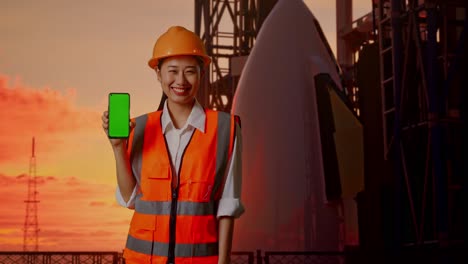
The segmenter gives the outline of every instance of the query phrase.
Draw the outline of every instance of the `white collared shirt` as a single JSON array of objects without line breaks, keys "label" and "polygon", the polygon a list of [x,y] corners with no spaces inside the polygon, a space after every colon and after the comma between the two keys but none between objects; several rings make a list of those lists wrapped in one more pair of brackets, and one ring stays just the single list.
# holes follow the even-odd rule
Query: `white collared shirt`
[{"label": "white collared shirt", "polygon": [[[166,138],[173,171],[178,175],[182,155],[189,142],[191,136],[196,128],[203,133],[205,129],[206,115],[202,106],[196,100],[184,127],[176,129],[169,114],[166,100],[161,117],[162,131]],[[217,217],[226,216],[230,216],[237,218],[244,213],[244,207],[240,199],[241,190],[242,164],[241,156],[242,150],[242,139],[240,131],[240,127],[236,124],[236,135],[233,148],[233,153],[227,167],[227,175],[222,196],[218,205]],[[119,204],[128,208],[134,208],[137,188],[135,185],[132,195],[126,204],[117,185],[116,192],[116,198]]]}]

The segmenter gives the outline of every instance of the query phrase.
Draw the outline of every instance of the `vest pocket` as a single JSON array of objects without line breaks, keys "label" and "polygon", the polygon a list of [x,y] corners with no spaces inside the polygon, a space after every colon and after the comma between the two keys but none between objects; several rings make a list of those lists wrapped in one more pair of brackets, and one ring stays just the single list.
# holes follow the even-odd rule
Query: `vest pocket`
[{"label": "vest pocket", "polygon": [[150,179],[170,179],[171,174],[171,170],[169,164],[167,164],[157,163],[153,165],[150,172],[148,173],[147,177]]},{"label": "vest pocket", "polygon": [[181,181],[180,186],[179,195],[180,199],[184,200],[188,200],[198,202],[206,202],[210,200],[214,184],[210,181],[204,180],[186,179],[188,180]]},{"label": "vest pocket", "polygon": [[141,188],[142,192],[142,199],[150,201],[154,200],[159,201],[166,201],[170,200],[171,180],[170,176],[171,172],[170,165],[158,163],[153,165],[149,171],[142,178]]},{"label": "vest pocket", "polygon": [[142,214],[135,212],[133,215],[130,225],[130,229],[131,233],[136,232],[143,230],[148,230],[153,231],[157,229],[157,216],[155,215],[150,215]]},{"label": "vest pocket", "polygon": [[130,225],[130,228],[127,240],[126,247],[124,251],[124,257],[128,263],[151,263],[153,256],[151,256],[151,252],[152,244],[154,240],[154,235],[156,231],[157,225],[157,216],[151,215],[146,215],[135,212],[133,215]]}]

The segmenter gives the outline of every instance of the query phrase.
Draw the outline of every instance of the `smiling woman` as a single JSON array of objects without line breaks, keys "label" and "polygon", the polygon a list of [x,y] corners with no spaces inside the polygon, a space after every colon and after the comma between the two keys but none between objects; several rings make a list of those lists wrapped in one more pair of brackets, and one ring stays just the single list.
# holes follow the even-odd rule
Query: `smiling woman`
[{"label": "smiling woman", "polygon": [[[230,257],[234,220],[242,214],[244,209],[240,200],[241,184],[241,152],[240,129],[237,116],[202,108],[195,98],[200,85],[201,73],[211,60],[206,54],[203,43],[197,35],[181,26],[174,26],[158,38],[154,47],[153,55],[148,64],[156,73],[166,98],[162,110],[140,116],[131,120],[132,131],[128,140],[110,139],[116,161],[118,189],[116,193],[118,202],[123,206],[135,209],[131,223],[124,255],[127,263],[215,263],[230,263]],[[107,132],[108,124],[108,113],[103,113],[103,128]]]}]

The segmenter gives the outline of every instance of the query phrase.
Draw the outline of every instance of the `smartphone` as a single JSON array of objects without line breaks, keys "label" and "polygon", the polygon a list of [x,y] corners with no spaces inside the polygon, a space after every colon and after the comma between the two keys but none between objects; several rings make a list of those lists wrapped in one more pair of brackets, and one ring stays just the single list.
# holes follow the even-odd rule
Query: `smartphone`
[{"label": "smartphone", "polygon": [[127,93],[109,93],[108,111],[109,117],[109,123],[108,132],[109,138],[128,138],[130,129],[130,95]]}]

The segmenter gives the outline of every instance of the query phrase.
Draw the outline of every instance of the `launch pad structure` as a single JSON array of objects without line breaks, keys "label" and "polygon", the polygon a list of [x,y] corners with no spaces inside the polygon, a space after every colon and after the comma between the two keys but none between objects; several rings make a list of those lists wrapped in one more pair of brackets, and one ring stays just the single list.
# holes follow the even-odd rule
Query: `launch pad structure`
[{"label": "launch pad structure", "polygon": [[[392,0],[372,0],[373,25],[372,40],[363,42],[357,51],[360,61],[355,64],[355,74],[359,88],[360,102],[365,138],[373,142],[366,146],[366,167],[365,171],[366,189],[360,198],[364,208],[379,210],[379,225],[370,225],[362,230],[361,239],[365,247],[371,247],[377,243],[386,248],[440,246],[445,247],[461,245],[467,240],[466,220],[467,214],[465,179],[468,172],[464,163],[468,151],[466,135],[466,106],[467,102],[466,82],[468,44],[466,38],[468,5],[466,1]],[[363,212],[362,218],[375,221],[375,217]],[[370,139],[377,134],[380,142]],[[373,204],[369,201],[380,201],[380,204]]]},{"label": "launch pad structure", "polygon": [[[467,60],[467,2],[463,0],[438,1],[434,0],[369,0],[370,13],[350,23],[352,0],[337,0],[337,24],[338,50],[337,58],[342,70],[342,84],[347,90],[355,111],[363,124],[365,143],[365,188],[356,198],[359,209],[360,243],[362,247],[392,248],[431,245],[449,246],[467,241],[468,233],[465,222],[468,215],[466,201],[467,194],[466,185],[467,165],[461,161],[468,160],[467,97],[466,84]],[[277,1],[243,0],[195,0],[195,31],[204,41],[209,55],[213,57],[213,63],[205,79],[207,89],[199,91],[198,98],[202,105],[217,110],[230,111],[234,94],[242,69],[262,23]],[[221,27],[232,31],[222,33]]]}]

